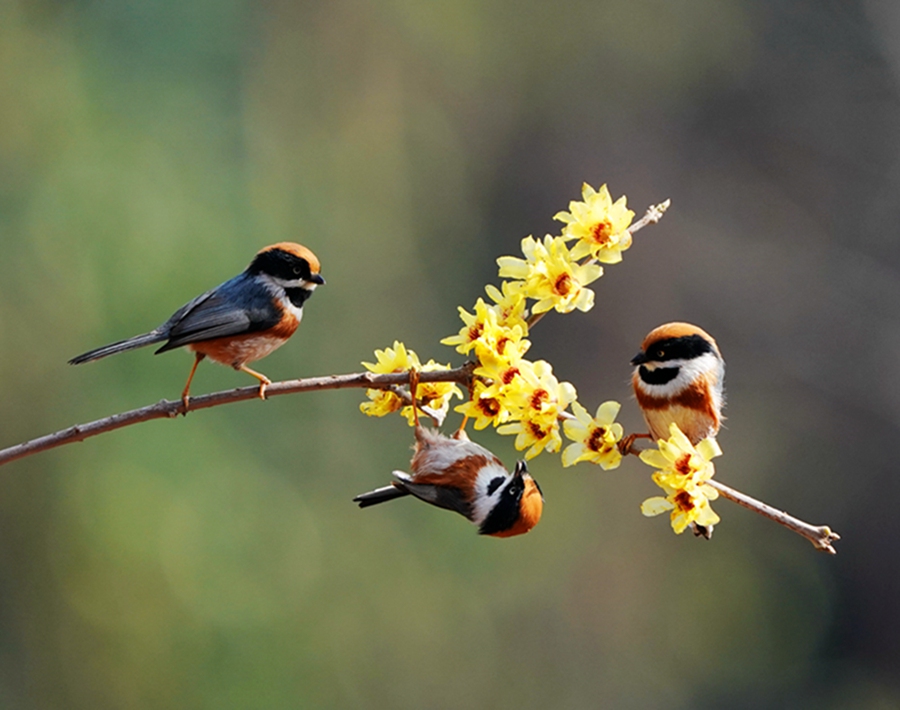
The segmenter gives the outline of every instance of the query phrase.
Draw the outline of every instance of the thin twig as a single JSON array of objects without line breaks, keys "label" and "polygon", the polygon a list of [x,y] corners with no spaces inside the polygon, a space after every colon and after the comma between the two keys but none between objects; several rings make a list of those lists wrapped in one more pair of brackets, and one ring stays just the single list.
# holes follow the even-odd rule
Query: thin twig
[{"label": "thin twig", "polygon": [[639,220],[631,225],[628,230],[632,235],[647,225],[656,223],[660,220],[671,204],[671,200],[668,199],[663,202],[653,206],[649,207],[644,216]]},{"label": "thin twig", "polygon": [[841,539],[839,535],[831,530],[828,526],[814,526],[732,488],[712,478],[704,482],[718,490],[721,496],[776,522],[809,540],[816,548],[832,555],[837,553],[832,543]]},{"label": "thin twig", "polygon": [[[197,410],[258,398],[259,386],[245,387],[192,397],[187,410],[181,400],[162,400],[158,403],[75,426],[0,450],[0,466],[25,457],[135,424],[155,419],[171,418]],[[360,373],[290,380],[272,383],[266,390],[267,397],[313,391],[351,388],[388,389],[407,384],[409,377],[407,372],[384,374],[365,373]],[[472,363],[458,368],[442,371],[420,372],[420,382],[454,382],[467,387],[472,379]]]},{"label": "thin twig", "polygon": [[[641,229],[651,224],[657,224],[671,204],[671,200],[668,199],[663,202],[649,207],[642,218],[628,227],[627,231],[632,235]],[[528,318],[526,322],[529,329],[542,319],[548,311],[540,313],[533,314]],[[596,260],[587,260],[583,263],[591,263]]]},{"label": "thin twig", "polygon": [[[818,549],[836,555],[836,551],[831,543],[841,539],[839,535],[831,530],[828,526],[815,526],[792,516],[784,511],[779,510],[761,501],[732,488],[714,479],[703,481],[717,490],[721,496],[782,525],[807,539]],[[628,444],[627,450],[623,447],[619,449],[624,456],[630,454],[637,456],[645,449],[639,449],[634,444],[634,440],[626,437],[622,440]],[[645,435],[635,435],[641,437]]]}]

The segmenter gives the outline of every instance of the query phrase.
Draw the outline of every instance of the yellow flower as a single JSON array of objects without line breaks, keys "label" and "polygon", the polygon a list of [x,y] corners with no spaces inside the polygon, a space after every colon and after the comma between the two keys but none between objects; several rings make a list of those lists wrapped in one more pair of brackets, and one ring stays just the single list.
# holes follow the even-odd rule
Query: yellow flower
[{"label": "yellow flower", "polygon": [[[480,297],[475,303],[475,314],[470,314],[460,306],[459,310],[464,326],[457,335],[444,338],[440,342],[446,345],[455,345],[458,352],[466,354],[474,349],[476,359],[482,363],[496,363],[503,365],[516,362],[523,357],[532,343],[523,337],[527,332],[527,325],[523,320],[511,326],[499,322],[502,312],[500,306],[488,306]],[[510,311],[506,318],[513,318],[514,312]],[[515,309],[518,305],[510,304],[510,308]],[[523,303],[525,297],[519,297]],[[504,297],[500,294],[502,302]]]},{"label": "yellow flower", "polygon": [[526,307],[527,301],[521,291],[511,286],[510,282],[504,281],[499,289],[489,283],[485,288],[486,292],[496,305],[492,307],[497,312],[497,321],[500,326],[511,328],[519,325],[523,330],[523,337],[528,335],[527,314]]},{"label": "yellow flower", "polygon": [[716,472],[711,460],[722,453],[715,439],[709,438],[694,446],[673,422],[670,427],[670,439],[657,441],[658,449],[652,449],[641,452],[640,459],[657,470],[652,477],[655,483],[663,489],[667,496],[650,497],[642,503],[641,509],[644,516],[654,516],[671,510],[670,522],[674,531],[679,535],[692,523],[707,527],[716,525],[720,519],[710,506],[710,501],[718,498],[718,491],[707,483]]},{"label": "yellow flower", "polygon": [[463,404],[457,406],[454,410],[474,420],[474,426],[475,430],[481,430],[492,424],[496,424],[508,418],[510,412],[502,406],[502,396],[500,392],[501,387],[496,383],[489,385],[480,380],[476,380],[472,393],[471,399]]},{"label": "yellow flower", "polygon": [[617,446],[624,434],[622,425],[614,421],[620,409],[620,403],[613,401],[605,402],[599,406],[593,418],[578,401],[572,403],[572,410],[575,415],[575,420],[565,420],[563,426],[566,436],[575,443],[568,445],[562,455],[562,463],[565,468],[581,461],[590,461],[608,470],[619,466],[622,458]]},{"label": "yellow flower", "polygon": [[[451,397],[455,396],[461,400],[463,396],[458,386],[452,382],[420,382],[417,387],[417,397],[420,402],[420,409],[440,421],[444,419],[448,411]],[[451,369],[449,365],[437,364],[433,359],[421,367],[421,372],[442,371]],[[402,413],[407,419],[411,427],[414,425],[415,417],[413,407],[409,405],[402,408]]]},{"label": "yellow flower", "polygon": [[511,328],[491,327],[485,328],[483,334],[475,343],[475,352],[476,358],[481,365],[493,368],[503,368],[519,362],[530,347],[530,341],[523,338],[523,331],[520,325]]},{"label": "yellow flower", "polygon": [[532,367],[530,362],[522,360],[512,363],[498,359],[481,362],[474,372],[480,379],[476,380],[470,401],[456,407],[455,410],[475,420],[476,430],[484,429],[490,424],[497,426],[506,422],[513,418],[513,411],[520,411],[527,395],[523,392],[531,390],[522,374],[522,370]]},{"label": "yellow flower", "polygon": [[537,301],[531,311],[536,314],[555,308],[559,313],[568,313],[575,309],[586,311],[593,307],[594,292],[584,287],[600,277],[603,272],[602,267],[592,263],[581,265],[574,260],[565,244],[564,238],[546,235],[542,243],[529,236],[522,240],[522,249],[525,259],[506,256],[497,259],[500,276],[518,279],[510,284],[509,289]]},{"label": "yellow flower", "polygon": [[507,399],[517,421],[498,427],[498,434],[516,434],[515,448],[520,451],[529,448],[524,457],[531,460],[545,449],[550,452],[558,451],[562,442],[559,432],[559,416],[578,397],[574,387],[568,382],[560,383],[552,372],[552,367],[545,361],[530,363],[524,360],[518,365],[521,377],[515,377],[510,384]]},{"label": "yellow flower", "polygon": [[565,239],[579,239],[571,253],[573,260],[589,255],[603,263],[616,263],[622,260],[621,252],[629,248],[632,242],[632,238],[628,228],[634,216],[634,212],[626,208],[626,196],[621,197],[613,204],[606,185],[602,185],[599,191],[595,190],[585,182],[582,189],[583,202],[573,201],[569,203],[569,212],[561,211],[553,219],[566,223],[561,236]]},{"label": "yellow flower", "polygon": [[[370,371],[377,374],[383,374],[399,372],[406,372],[412,369],[422,369],[417,355],[411,350],[407,350],[403,342],[395,341],[394,347],[375,351],[377,363],[361,362]],[[403,400],[396,394],[388,390],[368,389],[365,394],[372,401],[360,403],[360,410],[367,415],[381,417],[403,408]]]},{"label": "yellow flower", "polygon": [[415,352],[407,349],[401,341],[394,341],[394,347],[375,351],[377,363],[362,362],[361,364],[373,373],[383,374],[408,371],[412,369],[421,369],[421,365]]},{"label": "yellow flower", "polygon": [[470,314],[463,307],[458,307],[459,314],[464,323],[464,327],[456,335],[443,338],[440,342],[446,345],[455,345],[458,353],[465,354],[471,351],[482,336],[486,328],[497,328],[496,312],[489,308],[483,299],[479,298],[476,302],[474,314]]},{"label": "yellow flower", "polygon": [[399,410],[403,405],[403,401],[399,396],[388,390],[367,389],[366,394],[372,401],[360,403],[360,410],[368,416],[379,417],[385,416]]}]

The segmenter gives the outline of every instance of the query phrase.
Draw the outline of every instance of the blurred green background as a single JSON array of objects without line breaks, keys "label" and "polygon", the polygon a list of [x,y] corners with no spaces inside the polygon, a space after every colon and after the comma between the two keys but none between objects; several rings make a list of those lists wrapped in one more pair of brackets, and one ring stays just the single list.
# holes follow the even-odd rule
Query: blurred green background
[{"label": "blurred green background", "polygon": [[[670,319],[694,321],[716,335],[728,364],[728,417],[720,479],[843,535],[836,559],[818,553],[802,539],[723,500],[715,506],[724,519],[711,542],[674,536],[664,520],[643,519],[638,506],[655,488],[636,459],[607,474],[586,464],[562,471],[558,456],[541,456],[531,465],[547,499],[543,523],[526,537],[481,539],[464,519],[408,500],[361,512],[349,501],[407,464],[412,435],[402,419],[372,420],[358,413],[362,391],[326,392],[216,408],[176,420],[147,423],[11,464],[0,471],[0,708],[11,708],[900,708],[900,485],[893,448],[900,424],[900,203],[900,5],[890,1],[784,0],[420,1],[0,0],[0,446],[179,394],[191,356],[138,351],[74,369],[65,361],[81,351],[153,328],[186,300],[242,270],[259,247],[281,240],[300,240],[319,255],[328,284],[313,297],[298,335],[258,367],[274,379],[352,371],[398,337],[424,357],[459,364],[463,358],[436,341],[458,330],[457,305],[470,305],[496,275],[495,256],[516,253],[521,237],[560,229],[550,218],[579,195],[582,180],[627,196],[635,211],[670,197],[674,206],[598,283],[594,311],[547,318],[534,330],[532,356],[548,358],[590,409],[606,398],[620,399],[627,430],[642,428],[630,391],[628,362],[647,330]],[[194,381],[194,393],[253,384],[245,375],[205,364]],[[512,441],[487,431],[477,438],[512,463]]]}]

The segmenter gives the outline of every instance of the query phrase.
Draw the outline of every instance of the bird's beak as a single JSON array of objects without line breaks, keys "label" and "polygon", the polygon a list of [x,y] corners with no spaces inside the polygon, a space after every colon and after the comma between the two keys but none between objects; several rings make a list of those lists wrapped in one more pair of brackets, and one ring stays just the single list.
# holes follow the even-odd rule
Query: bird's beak
[{"label": "bird's beak", "polygon": [[647,363],[649,359],[647,355],[643,350],[634,356],[631,360],[631,364],[635,366]]},{"label": "bird's beak", "polygon": [[533,482],[536,489],[542,500],[543,500],[543,494],[540,486],[536,480],[530,475],[527,469],[526,462],[523,460],[518,461],[514,470],[514,476],[523,480],[526,477]]},{"label": "bird's beak", "polygon": [[317,274],[311,274],[309,281],[318,285],[325,285],[326,281],[320,274],[316,273]]}]

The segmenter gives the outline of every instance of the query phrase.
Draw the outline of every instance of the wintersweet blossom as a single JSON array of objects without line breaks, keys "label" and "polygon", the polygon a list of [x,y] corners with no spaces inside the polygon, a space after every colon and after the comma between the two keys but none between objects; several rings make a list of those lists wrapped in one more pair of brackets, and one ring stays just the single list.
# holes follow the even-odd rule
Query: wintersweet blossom
[{"label": "wintersweet blossom", "polygon": [[[418,357],[414,351],[408,350],[402,342],[395,340],[393,348],[386,348],[382,350],[375,350],[376,363],[362,362],[363,366],[371,372],[378,374],[383,374],[399,372],[406,372],[412,369],[422,369]],[[403,407],[403,399],[390,390],[366,389],[366,395],[372,401],[360,403],[360,410],[368,416],[382,417],[399,410]]]},{"label": "wintersweet blossom", "polygon": [[[362,363],[369,371],[378,374],[406,372],[413,370],[425,372],[450,370],[450,366],[437,363],[432,359],[423,366],[414,350],[408,350],[402,342],[395,341],[393,347],[375,351],[376,363],[366,362]],[[445,417],[452,397],[462,398],[462,392],[454,382],[419,382],[416,394],[421,408],[431,416],[441,420]],[[369,389],[365,392],[371,401],[360,404],[360,410],[369,416],[383,416],[400,410],[412,426],[415,418],[412,405],[405,404],[401,396],[390,390]]]},{"label": "wintersweet blossom", "polygon": [[521,359],[515,362],[503,361],[499,359],[482,360],[473,372],[477,376],[470,400],[462,405],[458,405],[455,410],[475,420],[476,430],[484,429],[490,424],[498,426],[514,418],[514,412],[520,411],[523,403],[527,398],[527,393],[531,391],[531,387],[524,378],[522,372],[531,368],[532,363]]},{"label": "wintersweet blossom", "polygon": [[670,439],[657,441],[658,448],[643,451],[640,455],[641,461],[658,470],[652,476],[655,483],[663,489],[666,495],[647,498],[640,507],[644,516],[652,516],[671,511],[670,520],[673,530],[679,535],[692,523],[706,527],[714,526],[720,519],[710,506],[710,501],[718,498],[718,491],[707,483],[716,472],[711,460],[722,453],[715,439],[709,438],[694,446],[673,422],[670,427]]},{"label": "wintersweet blossom", "polygon": [[[456,383],[450,382],[426,382],[420,381],[417,386],[416,393],[420,409],[441,422],[444,420],[449,409],[451,397],[463,398],[462,393]],[[421,372],[446,371],[450,369],[450,365],[444,365],[436,362],[432,359],[421,367]],[[407,418],[410,426],[414,426],[415,418],[413,406],[409,405],[402,408],[401,414]]]},{"label": "wintersweet blossom", "polygon": [[500,290],[490,284],[486,285],[485,290],[487,294],[495,303],[493,307],[497,314],[497,320],[499,325],[510,328],[520,326],[523,330],[523,336],[528,336],[527,313],[527,299],[522,293],[508,282],[503,280]]},{"label": "wintersweet blossom", "polygon": [[568,212],[560,211],[553,219],[566,223],[561,236],[566,240],[579,239],[570,254],[574,260],[588,255],[604,263],[619,263],[622,259],[621,252],[631,247],[632,237],[628,230],[635,213],[627,209],[625,196],[620,197],[614,204],[605,183],[597,192],[585,182],[582,189],[583,201],[570,201]]},{"label": "wintersweet blossom", "polygon": [[[501,322],[500,318],[504,316],[501,302],[496,306],[488,306],[481,297],[475,303],[475,313],[471,314],[460,306],[459,312],[464,324],[458,334],[444,338],[440,342],[446,345],[455,345],[458,352],[466,354],[474,350],[476,359],[481,363],[496,363],[502,366],[520,360],[530,347],[531,343],[523,337],[527,334],[527,325],[523,320],[512,325],[508,324],[514,316],[513,310],[505,314],[506,321]],[[516,304],[509,304],[510,308],[518,308]],[[506,298],[500,293],[501,301]]]},{"label": "wintersweet blossom", "polygon": [[454,410],[473,420],[475,430],[483,430],[490,425],[495,425],[509,418],[509,410],[503,406],[501,387],[498,383],[488,384],[481,380],[476,380],[472,390],[470,399],[466,402],[457,406]]},{"label": "wintersweet blossom", "polygon": [[439,342],[443,344],[456,346],[457,353],[467,354],[475,347],[476,343],[482,336],[487,328],[497,328],[497,313],[487,305],[481,297],[476,301],[474,314],[470,313],[460,306],[458,310],[464,325],[457,335],[445,337]]},{"label": "wintersweet blossom", "polygon": [[550,452],[558,451],[562,442],[560,434],[559,416],[578,397],[574,386],[567,382],[559,382],[552,372],[552,366],[545,361],[529,362],[524,360],[519,364],[520,376],[512,380],[507,396],[516,421],[497,427],[498,434],[516,434],[515,449],[520,450],[528,449],[525,455],[526,459],[534,458],[545,449]]},{"label": "wintersweet blossom", "polygon": [[602,275],[603,271],[601,265],[590,263],[583,265],[574,260],[567,247],[564,238],[546,235],[543,241],[539,241],[530,236],[522,240],[521,247],[525,259],[508,256],[497,258],[500,276],[517,279],[509,285],[510,290],[537,301],[531,311],[536,314],[555,309],[562,314],[577,309],[585,312],[593,307],[594,291],[584,288]]},{"label": "wintersweet blossom", "polygon": [[574,420],[568,419],[564,421],[563,428],[567,438],[574,442],[565,448],[562,455],[562,463],[565,468],[581,461],[589,461],[599,465],[604,469],[613,469],[620,465],[622,457],[617,445],[624,435],[623,426],[615,421],[621,405],[614,401],[607,401],[599,406],[594,417],[576,400],[572,405],[572,411],[575,416]]}]

